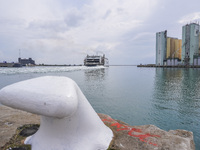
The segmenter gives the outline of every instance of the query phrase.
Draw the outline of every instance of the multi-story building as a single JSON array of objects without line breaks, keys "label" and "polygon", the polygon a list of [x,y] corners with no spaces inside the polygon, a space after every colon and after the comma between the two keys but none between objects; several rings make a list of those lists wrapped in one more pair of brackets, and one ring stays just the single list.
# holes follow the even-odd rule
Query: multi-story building
[{"label": "multi-story building", "polygon": [[160,32],[156,33],[156,64],[157,66],[170,65],[177,65],[178,63],[181,59],[182,44],[182,40],[175,38],[167,37],[167,31],[162,31],[164,32]]},{"label": "multi-story building", "polygon": [[157,66],[161,66],[164,65],[164,61],[166,58],[166,53],[167,37],[167,32],[166,30],[161,32],[156,33],[156,64]]},{"label": "multi-story building", "polygon": [[175,38],[167,37],[167,31],[164,31],[156,33],[156,64],[157,66],[170,65],[176,65],[180,64],[180,60],[182,65],[199,65],[200,67],[200,31],[199,33],[200,28],[199,24],[195,23],[190,23],[182,27],[182,40]]},{"label": "multi-story building", "polygon": [[186,25],[182,27],[182,58],[182,64],[187,65],[195,65],[196,63],[195,59],[199,57],[199,45],[200,41],[199,36],[199,24],[193,23],[189,24],[186,24]]},{"label": "multi-story building", "polygon": [[35,61],[33,60],[31,59],[33,58],[25,59],[18,58],[18,62],[23,66],[31,65],[35,65]]}]

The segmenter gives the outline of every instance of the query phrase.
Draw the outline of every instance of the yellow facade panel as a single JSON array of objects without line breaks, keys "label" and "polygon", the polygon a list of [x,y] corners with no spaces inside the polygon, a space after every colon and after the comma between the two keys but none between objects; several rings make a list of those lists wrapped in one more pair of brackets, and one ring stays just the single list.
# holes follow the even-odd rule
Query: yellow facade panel
[{"label": "yellow facade panel", "polygon": [[166,58],[170,58],[170,38],[168,36],[167,41],[167,51]]},{"label": "yellow facade panel", "polygon": [[178,39],[174,39],[175,44],[174,57],[174,58],[178,58],[179,48],[179,44]]},{"label": "yellow facade panel", "polygon": [[178,57],[181,61],[182,53],[182,40],[179,39],[178,41],[179,43],[179,50]]},{"label": "yellow facade panel", "polygon": [[175,54],[175,40],[176,39],[172,38],[170,40],[170,58],[174,58]]},{"label": "yellow facade panel", "polygon": [[169,58],[173,59],[171,58],[176,58],[181,59],[182,45],[182,40],[176,38],[172,38],[168,37],[167,40],[167,49],[166,56],[167,60]]}]

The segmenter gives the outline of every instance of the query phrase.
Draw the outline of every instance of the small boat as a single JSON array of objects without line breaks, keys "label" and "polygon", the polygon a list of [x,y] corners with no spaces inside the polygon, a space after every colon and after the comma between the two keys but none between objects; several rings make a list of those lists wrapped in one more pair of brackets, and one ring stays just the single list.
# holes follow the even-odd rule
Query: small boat
[{"label": "small boat", "polygon": [[106,59],[104,54],[103,56],[96,55],[90,56],[88,54],[84,60],[84,65],[87,66],[109,66],[109,62],[107,58]]}]

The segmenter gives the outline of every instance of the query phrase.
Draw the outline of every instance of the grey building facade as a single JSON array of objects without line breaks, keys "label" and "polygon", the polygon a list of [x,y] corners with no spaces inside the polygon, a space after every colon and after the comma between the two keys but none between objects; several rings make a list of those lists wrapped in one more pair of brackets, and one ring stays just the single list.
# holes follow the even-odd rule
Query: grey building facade
[{"label": "grey building facade", "polygon": [[199,56],[199,24],[193,23],[189,24],[186,24],[186,25],[182,27],[182,64],[185,65],[192,65],[196,64],[194,62],[194,58],[195,58]]},{"label": "grey building facade", "polygon": [[156,34],[156,64],[157,66],[161,66],[164,65],[164,60],[166,59],[166,55],[167,39],[167,31],[165,30],[166,31],[158,32]]}]

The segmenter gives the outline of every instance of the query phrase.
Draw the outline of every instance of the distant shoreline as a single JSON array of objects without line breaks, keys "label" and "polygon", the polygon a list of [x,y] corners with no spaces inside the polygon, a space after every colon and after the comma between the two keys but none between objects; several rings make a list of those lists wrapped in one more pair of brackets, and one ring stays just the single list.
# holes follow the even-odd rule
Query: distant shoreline
[{"label": "distant shoreline", "polygon": [[[76,65],[78,64],[72,64],[74,65],[68,64],[69,65],[65,64],[34,64],[36,65],[20,66],[21,67],[29,67],[40,66],[38,67],[42,66],[46,66],[59,67],[57,66],[64,67],[70,67],[79,66],[83,66],[85,65],[81,64]],[[12,66],[17,63],[2,63],[1,62],[0,67],[10,67],[8,68],[13,67],[20,67],[18,66]],[[108,65],[111,66],[139,66],[137,65]]]},{"label": "distant shoreline", "polygon": [[111,66],[138,66],[136,65],[108,65]]},{"label": "distant shoreline", "polygon": [[65,64],[61,65],[57,64],[37,64],[39,65],[36,64],[35,66],[68,66],[66,67],[75,66],[84,66],[81,64],[78,65],[74,64],[72,65],[68,64],[70,65]]}]

